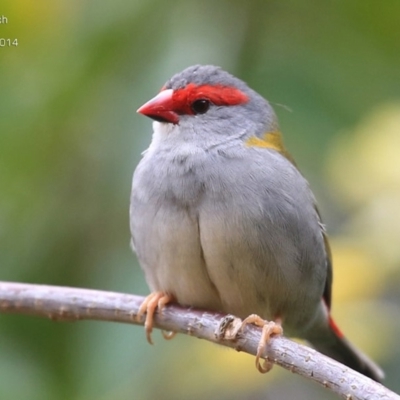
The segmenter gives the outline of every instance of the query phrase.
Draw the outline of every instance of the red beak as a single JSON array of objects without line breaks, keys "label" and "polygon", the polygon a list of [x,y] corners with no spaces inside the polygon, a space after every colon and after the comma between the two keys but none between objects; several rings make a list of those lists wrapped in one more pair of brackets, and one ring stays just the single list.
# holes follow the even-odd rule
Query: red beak
[{"label": "red beak", "polygon": [[162,91],[156,96],[152,99],[140,107],[137,111],[139,113],[160,122],[178,124],[179,120],[179,115],[174,111],[173,98],[173,89],[167,89]]}]

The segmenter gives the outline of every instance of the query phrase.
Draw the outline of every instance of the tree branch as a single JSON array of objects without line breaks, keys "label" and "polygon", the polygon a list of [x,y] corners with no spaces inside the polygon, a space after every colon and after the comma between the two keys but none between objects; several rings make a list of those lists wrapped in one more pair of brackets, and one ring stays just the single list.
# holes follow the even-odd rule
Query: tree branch
[{"label": "tree branch", "polygon": [[[144,298],[138,296],[118,293],[84,289],[5,282],[0,282],[0,313],[21,314],[33,315],[59,321],[74,321],[86,319],[141,324],[136,321],[136,314]],[[367,399],[386,400],[400,400],[400,397],[383,386],[310,348],[282,337],[271,338],[265,354],[270,361],[290,371],[317,382],[347,400],[363,400]],[[169,331],[174,331],[187,334],[255,355],[260,337],[260,329],[250,325],[233,340],[226,340],[230,328],[234,330],[238,320],[221,314],[181,307],[177,305],[168,305],[162,312],[155,315],[155,327]],[[228,324],[228,329],[223,328]]]}]

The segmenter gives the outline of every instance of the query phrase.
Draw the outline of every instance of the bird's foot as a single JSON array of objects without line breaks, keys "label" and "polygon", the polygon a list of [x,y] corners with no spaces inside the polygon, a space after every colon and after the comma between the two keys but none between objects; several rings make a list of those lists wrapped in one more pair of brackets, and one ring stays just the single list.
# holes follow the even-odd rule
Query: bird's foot
[{"label": "bird's foot", "polygon": [[253,324],[257,326],[262,327],[262,332],[260,340],[257,349],[256,357],[255,362],[257,368],[259,372],[264,373],[268,372],[272,369],[273,363],[266,359],[265,358],[263,364],[260,363],[260,358],[261,358],[268,343],[270,339],[273,335],[282,335],[283,331],[280,320],[272,321],[268,321],[263,319],[256,314],[252,314],[244,319],[241,326],[241,331],[249,324]]},{"label": "bird's foot", "polygon": [[[173,296],[164,292],[154,292],[147,296],[141,305],[137,314],[136,319],[139,323],[143,315],[146,314],[145,321],[144,325],[146,334],[147,341],[151,344],[153,344],[151,337],[153,326],[154,314],[157,308],[161,312],[164,306],[174,300]],[[163,335],[165,339],[172,339],[176,332],[166,332],[162,331]]]}]

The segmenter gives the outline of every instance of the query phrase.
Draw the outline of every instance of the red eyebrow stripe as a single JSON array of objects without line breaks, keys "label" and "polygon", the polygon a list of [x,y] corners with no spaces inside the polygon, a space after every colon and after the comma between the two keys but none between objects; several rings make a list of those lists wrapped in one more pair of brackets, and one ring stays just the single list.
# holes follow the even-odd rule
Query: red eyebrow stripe
[{"label": "red eyebrow stripe", "polygon": [[179,114],[194,114],[191,108],[191,104],[195,101],[201,99],[206,99],[218,106],[229,106],[242,104],[248,102],[248,96],[238,89],[237,88],[219,85],[202,85],[198,86],[192,83],[185,87],[174,91],[172,98],[175,112]]}]

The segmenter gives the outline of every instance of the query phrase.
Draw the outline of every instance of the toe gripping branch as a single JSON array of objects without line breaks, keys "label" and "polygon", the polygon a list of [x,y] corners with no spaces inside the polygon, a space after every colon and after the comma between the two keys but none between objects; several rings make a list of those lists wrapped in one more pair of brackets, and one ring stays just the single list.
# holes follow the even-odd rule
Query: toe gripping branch
[{"label": "toe gripping branch", "polygon": [[[264,353],[265,349],[273,335],[281,335],[283,332],[280,320],[272,321],[265,320],[255,314],[252,314],[242,321],[239,319],[230,315],[226,316],[221,322],[216,335],[219,338],[227,340],[235,340],[248,324],[252,324],[262,328],[261,337],[257,349],[255,364],[259,372],[265,373],[271,370],[273,363],[267,359],[261,364],[260,360]],[[160,313],[165,305],[175,300],[170,294],[163,292],[154,292],[147,296],[141,305],[137,314],[136,319],[139,323],[145,313],[146,315],[144,325],[147,339],[150,344],[153,344],[151,336],[153,328],[154,315],[157,309]],[[163,335],[165,339],[170,339],[175,336],[175,332],[167,332],[163,331]]]},{"label": "toe gripping branch", "polygon": [[[165,305],[175,300],[171,295],[164,292],[154,292],[147,296],[141,305],[137,314],[136,319],[139,323],[141,320],[143,315],[146,314],[144,326],[147,340],[150,344],[154,344],[152,340],[151,335],[153,329],[154,315],[157,309],[157,307],[159,312],[161,312]],[[171,339],[175,336],[176,332],[170,332],[162,331],[163,337],[166,339]]]},{"label": "toe gripping branch", "polygon": [[282,335],[283,331],[280,320],[275,321],[267,321],[255,314],[252,314],[242,321],[238,318],[228,315],[222,320],[217,332],[216,333],[217,338],[221,338],[227,340],[235,340],[248,324],[252,324],[262,328],[262,331],[257,350],[255,362],[256,367],[260,373],[267,373],[272,369],[273,363],[267,359],[261,364],[260,360],[264,353],[265,349],[269,342],[271,337],[275,335]]}]

